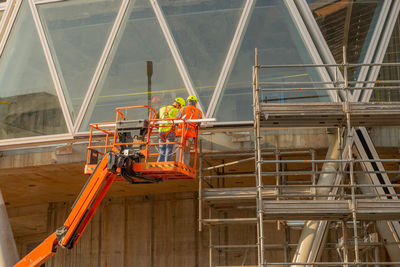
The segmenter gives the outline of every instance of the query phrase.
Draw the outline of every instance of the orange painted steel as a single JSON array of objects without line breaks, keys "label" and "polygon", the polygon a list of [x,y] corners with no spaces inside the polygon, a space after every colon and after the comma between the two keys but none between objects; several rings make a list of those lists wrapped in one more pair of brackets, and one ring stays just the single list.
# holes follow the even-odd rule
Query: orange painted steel
[{"label": "orange painted steel", "polygon": [[[74,247],[83,233],[112,183],[115,179],[116,175],[107,169],[108,158],[109,154],[106,154],[102,161],[99,163],[78,197],[73,206],[70,214],[62,227],[52,234],[31,252],[18,262],[14,267],[39,266],[56,253],[58,245],[59,246],[70,248]],[[61,228],[60,236],[57,238],[57,233]]]},{"label": "orange painted steel", "polygon": [[89,179],[86,186],[81,192],[79,197],[74,204],[71,212],[64,224],[68,229],[63,239],[59,242],[61,246],[67,247],[68,246],[74,246],[80,237],[106,193],[114,180],[116,175],[110,172],[107,168],[108,158],[109,154],[106,154],[102,161],[97,166],[96,170]]},{"label": "orange painted steel", "polygon": [[[144,157],[144,162],[133,162],[129,167],[138,176],[131,181],[140,183],[141,179],[152,182],[156,182],[161,180],[178,179],[195,179],[196,175],[197,147],[197,139],[198,127],[196,130],[196,135],[193,147],[186,145],[183,136],[185,136],[185,127],[186,123],[183,118],[183,134],[179,141],[162,143],[158,142],[151,142],[152,134],[159,134],[158,128],[160,127],[158,123],[164,121],[156,118],[156,114],[153,108],[146,106],[137,106],[135,107],[129,107],[117,108],[116,122],[114,128],[108,128],[111,123],[97,123],[91,124],[87,161],[85,168],[85,173],[90,175],[89,179],[73,205],[72,210],[62,227],[58,228],[56,232],[52,234],[27,255],[18,262],[14,267],[30,267],[39,266],[45,262],[56,253],[59,246],[71,249],[76,245],[110,187],[113,182],[123,180],[122,165],[115,164],[119,160],[128,158],[120,153],[121,147],[129,145],[145,146],[145,150],[140,150],[142,157]],[[117,122],[127,119],[121,109],[134,109],[136,108],[147,108],[149,116],[148,119],[146,139],[141,142],[134,142],[124,143],[118,142],[118,135]],[[194,162],[193,166],[188,166],[182,163],[182,152],[179,160],[168,162],[152,162],[150,157],[159,155],[156,153],[151,153],[150,149],[161,144],[174,144],[179,146],[179,149],[186,148],[194,152]],[[99,131],[104,138],[104,145],[93,145],[96,135],[93,130]],[[91,163],[91,153],[94,150],[103,157],[100,161],[96,158],[97,163]],[[167,119],[174,126],[177,119]],[[133,159],[138,159],[138,155]],[[97,149],[103,149],[99,152]]]},{"label": "orange painted steel", "polygon": [[[109,151],[113,151],[118,152],[122,146],[131,146],[129,145],[144,146],[141,152],[144,157],[144,164],[135,164],[134,171],[140,174],[151,177],[158,178],[163,180],[172,179],[195,179],[196,175],[196,168],[198,148],[198,126],[196,132],[192,146],[187,145],[185,137],[188,124],[185,119],[176,118],[160,119],[156,119],[156,112],[152,107],[146,106],[131,106],[129,107],[120,107],[116,109],[116,120],[114,128],[107,128],[113,123],[97,123],[91,124],[88,152],[87,163],[85,167],[85,174],[91,174],[94,168],[95,164],[91,163],[89,157],[91,150],[96,150],[99,154],[103,155]],[[118,135],[117,122],[123,122],[128,119],[123,111],[134,110],[136,109],[148,109],[148,119],[147,134],[141,142],[118,142]],[[180,153],[180,157],[175,159],[173,163],[180,166],[184,165],[184,168],[179,167],[171,168],[155,162],[155,157],[160,154],[151,150],[162,144],[173,144],[179,149],[188,148],[193,156],[193,164],[190,166],[184,164],[182,157],[183,153]],[[166,142],[162,143],[158,141],[159,128],[166,123],[173,127],[182,124],[183,134],[174,142]],[[105,135],[104,141],[104,145],[93,145],[94,130],[99,131]],[[157,141],[153,141],[152,139],[156,138]],[[184,121],[179,123],[174,121]],[[189,168],[189,172],[184,170]]]},{"label": "orange painted steel", "polygon": [[56,234],[54,233],[47,238],[38,246],[22,259],[13,267],[39,266],[45,262],[56,253],[57,249],[57,241]]}]

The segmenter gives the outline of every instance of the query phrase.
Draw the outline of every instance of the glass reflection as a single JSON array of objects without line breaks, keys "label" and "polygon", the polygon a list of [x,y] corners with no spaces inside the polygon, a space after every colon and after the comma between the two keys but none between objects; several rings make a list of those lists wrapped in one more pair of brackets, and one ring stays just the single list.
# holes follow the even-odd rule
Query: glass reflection
[{"label": "glass reflection", "polygon": [[75,119],[78,113],[100,57],[122,1],[120,0],[101,0],[97,1],[75,0],[38,5],[38,11],[47,36],[55,64],[56,65],[72,118]]},{"label": "glass reflection", "polygon": [[[384,1],[378,0],[358,0],[354,1],[346,0],[333,1],[327,0],[308,0],[309,6],[331,51],[334,58],[337,63],[343,63],[343,46],[347,46],[347,61],[351,63],[361,63],[363,60],[372,36],[382,5]],[[353,67],[349,69],[349,80],[357,79],[360,68]],[[348,26],[348,32],[346,29],[346,23]]]},{"label": "glass reflection", "polygon": [[[386,52],[384,58],[383,63],[400,63],[400,17],[398,17],[395,26]],[[374,90],[371,97],[371,101],[384,101],[395,102],[400,101],[400,89],[390,89],[392,90],[385,89],[380,90]],[[379,81],[383,81],[387,80],[398,81],[400,80],[400,67],[396,66],[382,66],[378,78]],[[387,86],[385,87],[393,86],[398,87],[400,86],[400,82],[381,85],[383,84],[376,84],[376,86]]]},{"label": "glass reflection", "polygon": [[5,48],[0,59],[0,120],[1,126],[0,135],[0,139],[4,139],[45,135],[66,133],[67,129],[56,92],[52,81],[48,67],[29,7],[27,0],[23,2]]},{"label": "glass reflection", "polygon": [[225,59],[242,11],[244,2],[243,0],[226,0],[222,1],[206,0],[195,0],[193,1],[179,0],[174,1],[164,0],[159,1],[164,13],[168,24],[187,68],[204,109],[207,109]]},{"label": "glass reflection", "polygon": [[[164,105],[171,104],[174,98],[179,97],[187,98],[187,93],[167,44],[153,10],[148,1],[144,0],[131,1],[127,15],[124,20],[124,25],[120,31],[104,70],[81,127],[82,131],[88,130],[89,123],[96,122],[107,122],[115,120],[115,107],[144,105],[148,104],[157,110]],[[152,61],[153,65],[153,72],[151,78],[151,93],[148,87],[148,79],[146,65],[146,61]],[[146,113],[136,113],[129,116],[129,119],[137,119],[145,117]]]},{"label": "glass reflection", "polygon": [[[262,0],[257,2],[251,18],[231,73],[218,106],[214,115],[218,121],[247,121],[252,120],[252,67],[254,64],[254,49],[258,47],[259,55],[259,63],[263,65],[273,65],[296,64],[303,63],[307,64],[312,63],[311,59],[284,3],[278,0],[271,1],[267,0]],[[287,68],[285,69],[266,69],[259,73],[260,82],[269,82],[320,81],[321,79],[316,70],[311,68]],[[284,92],[264,92],[261,97],[262,102],[307,102],[330,101],[326,91],[303,91],[290,93]]]}]

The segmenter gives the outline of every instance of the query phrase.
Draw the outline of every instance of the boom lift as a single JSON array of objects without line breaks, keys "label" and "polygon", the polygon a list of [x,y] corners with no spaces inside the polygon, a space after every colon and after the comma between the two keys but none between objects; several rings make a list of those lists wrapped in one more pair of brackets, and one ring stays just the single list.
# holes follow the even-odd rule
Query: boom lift
[{"label": "boom lift", "polygon": [[[197,142],[198,130],[196,128],[196,137],[192,146],[187,146],[184,139],[186,124],[194,120],[176,119],[156,119],[156,111],[149,106],[117,107],[116,123],[97,123],[91,124],[87,160],[84,173],[91,175],[73,205],[71,212],[63,225],[47,238],[32,251],[17,263],[14,267],[39,266],[56,253],[58,246],[71,249],[75,246],[113,182],[125,180],[132,184],[149,183],[157,183],[163,180],[174,179],[194,179],[196,175]],[[194,153],[194,163],[190,166],[182,164],[182,152],[180,157],[170,162],[155,162],[155,158],[158,154],[157,149],[160,144],[158,140],[160,124],[164,127],[166,123],[175,127],[180,122],[183,126],[183,133],[181,139],[173,143],[180,149],[185,147]],[[127,120],[126,113],[135,109],[148,109],[148,120]]]}]

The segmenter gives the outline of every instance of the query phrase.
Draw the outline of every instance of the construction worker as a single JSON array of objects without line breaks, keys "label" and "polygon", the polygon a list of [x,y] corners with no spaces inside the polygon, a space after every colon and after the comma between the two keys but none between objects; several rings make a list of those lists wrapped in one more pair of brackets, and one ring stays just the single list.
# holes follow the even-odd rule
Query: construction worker
[{"label": "construction worker", "polygon": [[[158,119],[172,119],[176,118],[181,108],[185,107],[185,100],[180,97],[175,99],[173,104],[160,108],[158,115]],[[175,130],[175,126],[170,123],[160,123],[159,134],[160,134],[159,143],[168,143],[175,142],[175,136],[176,138]],[[170,161],[173,153],[174,144],[159,144],[159,153],[158,162],[166,162]]]},{"label": "construction worker", "polygon": [[[187,98],[186,105],[181,111],[180,118],[185,119],[202,119],[202,113],[196,106],[198,102],[196,96],[192,95]],[[189,146],[195,139],[197,142],[197,130],[199,123],[190,122],[185,124],[185,129],[183,129],[183,124],[179,124],[179,128],[176,132],[176,136],[181,137],[184,132],[184,145]],[[189,165],[190,159],[190,149],[183,146],[182,161],[185,165]],[[181,152],[180,149],[177,155],[177,161],[179,161]]]}]

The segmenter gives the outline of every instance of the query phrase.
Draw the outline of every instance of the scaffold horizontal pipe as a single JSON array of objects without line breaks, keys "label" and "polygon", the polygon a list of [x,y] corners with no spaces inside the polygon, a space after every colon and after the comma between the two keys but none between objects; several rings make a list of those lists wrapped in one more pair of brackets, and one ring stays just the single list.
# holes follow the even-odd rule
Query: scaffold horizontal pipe
[{"label": "scaffold horizontal pipe", "polygon": [[[242,245],[214,245],[211,247],[217,249],[232,248],[257,248],[257,245],[249,245],[246,244]],[[265,244],[264,242],[264,248],[267,249],[281,249],[287,247],[285,246],[291,247],[295,247],[298,245],[296,244]]]},{"label": "scaffold horizontal pipe", "polygon": [[206,168],[201,169],[204,171],[210,170],[214,170],[222,167],[229,166],[244,162],[250,161],[255,159],[255,157],[251,157],[251,158],[244,159],[235,161],[222,164]]},{"label": "scaffold horizontal pipe", "polygon": [[[289,81],[285,82],[270,82],[266,81],[268,82],[259,82],[259,85],[310,85],[329,84],[333,85],[338,84],[345,84],[345,82],[343,81],[329,81],[325,82],[307,81],[303,81],[293,82]],[[349,81],[348,84],[368,84],[372,83],[387,84],[393,84],[400,83],[400,80],[369,80],[367,81]]]},{"label": "scaffold horizontal pipe", "polygon": [[[393,84],[400,83],[400,80],[378,80],[374,81],[370,80],[368,81],[349,81],[348,84],[367,84],[371,83],[388,84]],[[343,82],[337,82],[340,83],[345,83]]]},{"label": "scaffold horizontal pipe", "polygon": [[302,68],[307,67],[305,68],[316,67],[342,67],[346,66],[351,67],[374,66],[400,66],[400,63],[343,63],[339,64],[297,64],[277,65],[259,65],[254,67],[262,69],[277,68]]},{"label": "scaffold horizontal pipe", "polygon": [[227,175],[216,175],[204,176],[202,177],[206,179],[221,178],[236,178],[249,177],[253,177],[257,174],[253,173],[248,173],[250,174],[239,174],[231,175],[233,174]]},{"label": "scaffold horizontal pipe", "polygon": [[[289,198],[291,197],[293,198],[298,197],[296,198],[303,197],[343,197],[343,199],[351,199],[352,195],[350,194],[269,194],[271,195],[264,194],[263,197],[268,198],[285,197]],[[373,198],[383,196],[381,197],[386,197],[391,196],[389,197],[396,196],[400,196],[400,194],[355,194],[354,196],[358,199],[369,198]]]},{"label": "scaffold horizontal pipe", "polygon": [[[240,153],[235,153],[215,154],[204,154],[203,157],[206,158],[214,158],[221,157],[225,158],[230,157],[252,156],[254,155],[254,151],[250,151],[252,152]],[[300,150],[302,151],[280,151],[262,152],[262,154],[263,156],[268,155],[277,155],[275,154],[282,155],[286,155],[297,154],[295,155],[302,154],[309,154],[312,152],[309,150],[304,150],[306,151]]]},{"label": "scaffold horizontal pipe", "polygon": [[264,185],[264,188],[286,188],[291,187],[289,188],[297,187],[316,188],[340,188],[340,187],[344,188],[348,188],[355,187],[353,188],[362,187],[400,187],[400,184],[357,184],[353,185],[347,184],[341,184],[337,185]]},{"label": "scaffold horizontal pipe", "polygon": [[341,159],[343,160],[337,159],[328,159],[324,160],[261,160],[262,163],[316,163],[335,162],[339,162],[337,163],[344,162],[352,162],[356,163],[361,162],[400,162],[400,159],[365,159],[351,160]]},{"label": "scaffold horizontal pipe", "polygon": [[259,82],[259,85],[309,85],[326,84],[344,84],[344,82],[332,82],[334,81],[326,82],[318,82],[308,81],[304,82],[300,81],[296,82],[292,82],[288,81],[289,82]]},{"label": "scaffold horizontal pipe", "polygon": [[264,263],[263,266],[279,265],[290,266],[294,265],[313,266],[319,266],[317,265],[324,266],[336,266],[349,265],[353,266],[362,265],[383,265],[392,266],[396,264],[400,264],[400,262],[357,262],[359,263],[353,262],[311,262],[313,263],[301,262],[292,263],[282,262],[267,262],[269,263]]},{"label": "scaffold horizontal pipe", "polygon": [[[333,174],[340,173],[347,174],[351,172],[349,171],[324,171],[320,170],[322,171],[291,171],[269,172],[262,172],[262,176],[267,176],[286,175],[297,176],[317,174]],[[254,173],[248,173],[244,174],[243,173],[239,174],[229,174],[215,175],[203,176],[203,178],[211,179],[216,178],[234,178],[247,177],[251,177],[255,175]],[[399,174],[400,170],[398,171],[353,171],[353,173],[358,174],[378,174],[382,173],[391,174]]]},{"label": "scaffold horizontal pipe", "polygon": [[217,219],[204,219],[201,221],[205,224],[218,224],[235,223],[246,223],[244,224],[251,223],[255,223],[257,222],[257,218],[253,217],[255,218],[235,218]]},{"label": "scaffold horizontal pipe", "polygon": [[254,245],[245,244],[241,245],[213,245],[212,248],[217,249],[234,248],[257,248],[257,245]]},{"label": "scaffold horizontal pipe", "polygon": [[376,87],[370,86],[372,87],[347,87],[349,88],[341,87],[333,87],[335,88],[327,87],[310,87],[282,88],[262,88],[261,86],[260,90],[264,92],[270,92],[283,91],[287,92],[300,91],[304,91],[325,90],[331,90],[329,91],[336,90],[344,90],[348,89],[353,90],[395,90],[400,89],[400,86],[388,86]]},{"label": "scaffold horizontal pipe", "polygon": [[[318,174],[326,174],[345,173],[347,174],[351,172],[349,171],[326,171],[320,170],[322,171],[288,171],[268,172],[262,172],[262,175],[265,176],[288,175],[297,176],[305,175]],[[396,171],[388,171],[384,170],[386,171],[353,171],[353,173],[358,174],[371,174],[375,173],[375,174],[379,173],[396,174],[400,174],[400,170]]]},{"label": "scaffold horizontal pipe", "polygon": [[[281,197],[290,198],[301,198],[308,197],[306,198],[317,197],[340,197],[344,199],[351,199],[352,195],[350,194],[302,194],[294,193],[290,194],[286,193],[278,194],[275,192],[268,191],[270,192],[263,192],[262,196],[266,199],[273,199]],[[400,196],[400,194],[355,194],[356,199],[365,199],[379,197],[387,197]],[[218,198],[217,200],[228,199],[232,199],[238,198],[243,199],[243,197],[250,198],[255,198],[256,196],[255,191],[254,189],[253,193],[234,195],[226,195]],[[206,200],[209,198],[207,197],[202,198]]]}]

